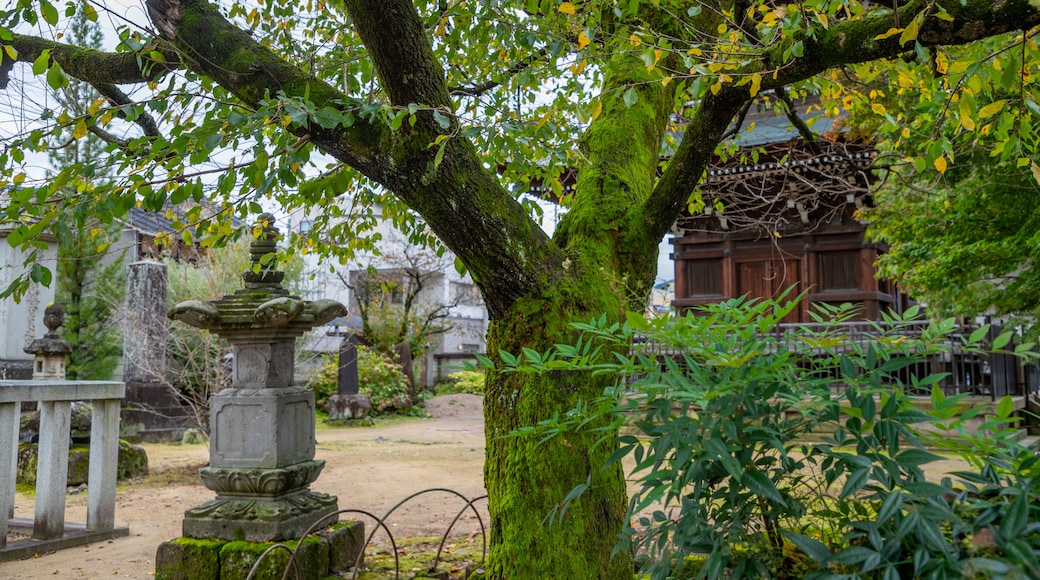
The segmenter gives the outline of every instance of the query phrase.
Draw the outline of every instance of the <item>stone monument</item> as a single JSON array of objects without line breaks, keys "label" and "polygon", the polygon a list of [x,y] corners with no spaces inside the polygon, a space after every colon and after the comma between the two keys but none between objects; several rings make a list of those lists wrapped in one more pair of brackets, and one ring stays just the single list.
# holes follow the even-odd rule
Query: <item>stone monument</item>
[{"label": "stone monument", "polygon": [[215,499],[186,511],[182,528],[184,536],[198,539],[217,538],[227,540],[244,539],[251,542],[283,541],[299,537],[314,523],[338,511],[337,498],[308,489],[324,467],[324,460],[315,460],[315,407],[313,391],[294,384],[294,340],[308,330],[346,313],[345,306],[332,300],[305,301],[291,295],[280,285],[285,273],[275,269],[275,250],[279,234],[271,214],[262,214],[258,226],[260,234],[250,247],[251,267],[242,274],[245,288],[215,301],[186,301],[169,311],[169,318],[216,333],[229,341],[233,350],[232,386],[210,397],[210,465],[200,471],[205,486],[218,494]]},{"label": "stone monument", "polygon": [[122,413],[123,430],[141,440],[160,441],[179,440],[185,429],[193,425],[193,417],[188,408],[181,404],[170,385],[163,381],[166,365],[167,331],[167,268],[165,264],[149,261],[139,261],[127,265],[126,288],[126,317],[123,324],[124,337],[123,348],[123,379],[126,384],[125,408]]},{"label": "stone monument", "polygon": [[338,376],[337,393],[328,398],[328,423],[332,424],[352,422],[365,419],[372,408],[371,396],[359,393],[358,362],[358,346],[356,337],[351,335],[343,339],[338,356]]}]

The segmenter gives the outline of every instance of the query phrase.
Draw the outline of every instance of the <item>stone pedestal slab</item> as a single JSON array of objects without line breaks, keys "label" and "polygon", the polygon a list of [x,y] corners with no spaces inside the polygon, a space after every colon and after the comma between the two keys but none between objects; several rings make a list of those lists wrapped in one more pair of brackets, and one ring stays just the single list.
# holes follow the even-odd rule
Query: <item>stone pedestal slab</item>
[{"label": "stone pedestal slab", "polygon": [[315,407],[313,391],[302,387],[287,387],[278,389],[226,389],[211,398],[211,430],[210,467],[279,468],[311,460],[315,451],[314,429],[315,425]]}]

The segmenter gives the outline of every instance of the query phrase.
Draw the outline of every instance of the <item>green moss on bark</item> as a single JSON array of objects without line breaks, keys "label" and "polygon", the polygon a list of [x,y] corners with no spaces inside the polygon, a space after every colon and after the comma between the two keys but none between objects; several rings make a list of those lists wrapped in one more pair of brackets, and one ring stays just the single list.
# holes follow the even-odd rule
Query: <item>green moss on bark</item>
[{"label": "green moss on bark", "polygon": [[[513,429],[538,423],[602,392],[606,381],[582,373],[557,373],[545,375],[491,373],[488,378],[485,412],[488,441],[485,475],[491,515],[491,545],[487,569],[487,578],[631,578],[633,568],[628,553],[609,557],[623,526],[626,509],[626,487],[620,465],[603,468],[614,447],[609,443],[592,449],[591,435],[564,435],[539,446],[537,438],[507,436]],[[586,269],[577,267],[557,279],[556,289],[542,297],[523,299],[516,303],[508,316],[490,325],[488,352],[519,352],[521,346],[543,351],[556,342],[570,343],[575,335],[568,323],[604,313],[617,320],[623,311],[621,295]],[[559,518],[561,503],[574,486],[590,483],[589,489]],[[555,508],[557,518],[548,519]]]}]

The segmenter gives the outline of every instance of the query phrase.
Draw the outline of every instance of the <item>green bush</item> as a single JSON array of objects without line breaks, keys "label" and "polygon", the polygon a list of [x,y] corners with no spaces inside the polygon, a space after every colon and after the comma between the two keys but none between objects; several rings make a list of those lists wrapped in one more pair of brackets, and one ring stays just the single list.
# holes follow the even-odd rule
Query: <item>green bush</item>
[{"label": "green bush", "polygon": [[[412,405],[405,375],[399,366],[385,355],[364,347],[358,347],[358,376],[360,393],[369,395],[372,400],[372,414],[376,415],[403,411],[411,409]],[[326,412],[328,399],[338,391],[338,355],[329,355],[324,357],[322,363],[308,381],[307,386],[314,391],[317,410]]]},{"label": "green bush", "polygon": [[[949,351],[954,343],[964,350],[977,350],[986,330],[964,337],[946,338],[955,326],[952,319],[923,328],[913,321],[917,309],[873,327],[870,340],[852,340],[844,325],[854,314],[849,308],[828,308],[815,324],[787,330],[777,325],[797,305],[736,300],[703,308],[697,315],[648,321],[633,313],[625,324],[608,323],[604,317],[575,327],[582,334],[577,344],[517,357],[500,352],[504,372],[588,372],[613,374],[618,380],[599,397],[550,422],[518,430],[513,436],[592,436],[617,447],[612,463],[628,456],[636,462],[630,478],[637,482],[629,506],[630,526],[617,549],[634,551],[642,572],[653,578],[879,578],[1040,577],[1040,462],[1034,452],[1011,440],[1011,399],[1002,400],[981,435],[967,434],[962,425],[974,414],[956,411],[963,396],[946,398],[935,385],[942,376],[917,377],[909,371],[927,355]],[[944,446],[973,461],[977,470],[929,482],[922,467],[942,457],[925,449],[926,444]],[[917,410],[904,390],[932,391],[933,413]],[[914,425],[931,423],[961,434],[961,439],[921,435]],[[613,429],[577,434],[603,415],[613,420]],[[557,505],[562,515],[586,488],[578,486]],[[636,337],[656,346],[656,352],[630,347]]]},{"label": "green bush", "polygon": [[438,395],[457,394],[470,394],[483,396],[485,391],[485,374],[483,370],[465,370],[453,373],[447,377],[447,381],[438,384],[435,390]]}]

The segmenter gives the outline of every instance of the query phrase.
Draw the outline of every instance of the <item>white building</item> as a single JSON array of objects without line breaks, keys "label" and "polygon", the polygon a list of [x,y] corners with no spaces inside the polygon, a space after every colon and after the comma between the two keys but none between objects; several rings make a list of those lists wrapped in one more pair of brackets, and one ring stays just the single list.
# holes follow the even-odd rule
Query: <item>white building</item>
[{"label": "white building", "polygon": [[[431,337],[432,348],[423,366],[422,383],[432,385],[452,372],[475,353],[484,353],[488,317],[485,305],[478,289],[469,276],[460,276],[454,266],[455,257],[449,251],[438,257],[432,250],[410,244],[406,236],[384,219],[371,234],[379,233],[378,254],[363,254],[345,265],[322,263],[315,254],[303,254],[305,289],[303,297],[311,300],[321,298],[337,300],[349,308],[348,319],[337,321],[353,332],[360,331],[362,309],[375,305],[391,308],[404,308],[407,300],[414,319],[429,319],[438,329]],[[312,221],[307,213],[301,211],[288,215],[286,230],[302,234],[308,230]],[[348,331],[342,328],[331,332]]]}]

